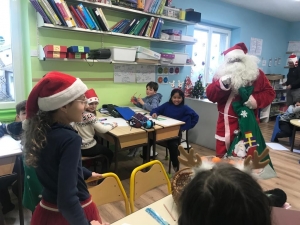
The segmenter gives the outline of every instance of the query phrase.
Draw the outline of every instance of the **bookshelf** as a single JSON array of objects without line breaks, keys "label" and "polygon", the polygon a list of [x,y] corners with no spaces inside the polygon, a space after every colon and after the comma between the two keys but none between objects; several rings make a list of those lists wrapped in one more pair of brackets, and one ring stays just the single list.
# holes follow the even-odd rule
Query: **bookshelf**
[{"label": "bookshelf", "polygon": [[192,45],[196,43],[196,41],[192,42],[184,41],[168,40],[164,39],[159,39],[133,35],[127,34],[117,33],[108,31],[106,32],[102,31],[92,30],[74,27],[70,28],[71,27],[67,27],[56,25],[44,23],[43,19],[39,13],[37,13],[37,22],[38,28],[43,29],[53,29],[66,31],[77,32],[91,33],[100,35],[117,36],[125,38],[138,39],[149,40],[147,41],[156,42],[166,43],[177,44],[188,45]]},{"label": "bookshelf", "polygon": [[275,98],[271,104],[265,108],[261,110],[260,115],[260,120],[263,122],[267,122],[272,118],[283,113],[286,110],[281,110],[285,107],[286,103],[286,98],[285,100],[281,100],[281,98],[284,94],[286,91],[286,89],[278,87],[280,86],[279,83],[284,77],[284,75],[274,74],[266,74],[266,76],[274,90],[276,94]]},{"label": "bookshelf", "polygon": [[177,19],[175,18],[169,17],[162,15],[154,14],[138,10],[129,8],[127,8],[111,4],[100,3],[98,2],[93,2],[85,0],[69,0],[66,2],[75,3],[83,3],[86,5],[96,6],[104,8],[115,11],[124,12],[143,15],[151,17],[160,18],[164,19],[166,21],[186,25],[195,25],[196,23],[184,20]]}]

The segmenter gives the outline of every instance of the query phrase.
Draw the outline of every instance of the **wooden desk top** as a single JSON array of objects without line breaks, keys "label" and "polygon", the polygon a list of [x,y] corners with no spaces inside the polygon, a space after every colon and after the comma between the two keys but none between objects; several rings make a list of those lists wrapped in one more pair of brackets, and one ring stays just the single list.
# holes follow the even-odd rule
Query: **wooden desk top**
[{"label": "wooden desk top", "polygon": [[290,123],[295,126],[300,127],[300,120],[298,119],[292,119],[291,121],[290,119]]},{"label": "wooden desk top", "polygon": [[[147,208],[151,208],[157,213],[167,222],[171,225],[177,225],[177,219],[178,217],[177,211],[177,207],[175,204],[171,195],[169,195],[153,203],[148,206],[141,209],[131,214],[112,224],[113,225],[142,225],[140,224],[147,225],[156,225],[159,223],[158,222],[144,210]],[[166,209],[165,210],[164,203],[168,209],[172,214],[172,215],[176,220],[176,221],[174,221]]]}]

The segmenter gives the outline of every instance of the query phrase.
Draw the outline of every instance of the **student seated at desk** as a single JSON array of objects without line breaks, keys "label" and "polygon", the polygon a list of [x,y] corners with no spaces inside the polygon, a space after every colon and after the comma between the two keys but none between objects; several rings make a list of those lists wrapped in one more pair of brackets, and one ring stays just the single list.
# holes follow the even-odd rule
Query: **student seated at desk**
[{"label": "student seated at desk", "polygon": [[300,117],[300,99],[298,99],[294,104],[289,106],[285,113],[280,116],[279,122],[279,126],[280,132],[277,133],[275,137],[275,142],[279,142],[278,138],[292,137],[293,126],[294,125],[290,124],[290,120],[295,119],[299,119]]},{"label": "student seated at desk", "polygon": [[210,225],[271,225],[271,210],[270,201],[263,191],[259,184],[255,181],[251,175],[238,169],[227,163],[218,163],[211,170],[207,170],[204,168],[197,171],[194,177],[188,185],[184,189],[179,199],[178,210],[179,217],[178,221],[178,225],[193,225],[197,224]]},{"label": "student seated at desk", "polygon": [[[110,149],[98,143],[95,139],[96,132],[101,133],[105,133],[117,127],[117,123],[101,123],[95,115],[95,106],[99,101],[98,97],[93,89],[89,89],[85,94],[87,98],[87,105],[85,109],[86,110],[82,115],[82,122],[74,122],[73,127],[78,133],[82,137],[81,152],[83,157],[92,157],[101,154],[107,157],[109,161],[109,165],[103,165],[105,169],[105,167],[109,168],[111,162],[114,154]],[[100,171],[103,172],[108,172],[106,171]]]},{"label": "student seated at desk", "polygon": [[[184,105],[184,92],[180,89],[173,89],[170,97],[169,101],[151,111],[150,115],[155,119],[160,115],[166,116],[171,118],[185,122],[185,124],[181,126],[180,131],[188,130],[194,127],[198,123],[199,117],[197,113],[187,105]],[[173,167],[173,169],[177,172],[179,168],[178,155],[179,154],[178,147],[178,140],[168,140],[167,143],[167,148],[169,149],[170,157]]]},{"label": "student seated at desk", "polygon": [[70,224],[75,225],[98,225],[102,222],[97,208],[91,199],[90,195],[83,177],[93,175],[82,167],[80,146],[82,141],[81,137],[77,133],[69,124],[73,122],[80,122],[86,105],[86,101],[84,93],[87,89],[86,85],[79,79],[60,72],[53,71],[45,75],[35,86],[30,93],[28,99],[26,109],[26,119],[23,123],[24,134],[22,139],[24,146],[26,165],[35,167],[37,176],[43,187],[42,198],[41,202],[37,206],[33,214],[30,225],[53,224],[66,225]]},{"label": "student seated at desk", "polygon": [[[20,140],[21,139],[22,129],[22,121],[24,121],[26,117],[26,100],[24,100],[16,105],[16,121],[11,123],[5,124],[1,124],[0,122],[0,138],[7,134],[9,135],[16,140]],[[17,197],[18,193],[17,188],[18,186],[16,177],[9,177],[2,181],[0,181],[0,202],[2,206],[2,213],[5,214],[11,211],[15,208],[15,205],[11,202],[11,198],[8,190],[9,186],[12,186],[12,191]],[[17,169],[15,165],[12,172],[17,173]],[[4,147],[6,146],[1,146]]]},{"label": "student seated at desk", "polygon": [[145,110],[150,111],[153,109],[158,107],[160,103],[162,96],[160,93],[157,93],[159,85],[158,87],[158,83],[150,81],[146,86],[146,97],[142,98],[138,97],[137,99],[135,96],[132,96],[131,101],[134,105]]}]

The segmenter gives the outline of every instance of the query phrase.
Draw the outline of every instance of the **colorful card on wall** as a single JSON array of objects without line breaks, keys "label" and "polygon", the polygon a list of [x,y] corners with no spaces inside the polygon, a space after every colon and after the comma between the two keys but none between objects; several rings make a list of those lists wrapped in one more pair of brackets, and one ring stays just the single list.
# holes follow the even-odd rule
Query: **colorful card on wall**
[{"label": "colorful card on wall", "polygon": [[168,78],[167,76],[158,76],[157,78],[157,82],[160,84],[168,84],[169,79]]}]

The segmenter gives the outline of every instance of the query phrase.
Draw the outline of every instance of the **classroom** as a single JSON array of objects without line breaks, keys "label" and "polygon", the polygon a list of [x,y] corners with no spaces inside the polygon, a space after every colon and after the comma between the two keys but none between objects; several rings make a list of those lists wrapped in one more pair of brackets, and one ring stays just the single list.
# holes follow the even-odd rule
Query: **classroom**
[{"label": "classroom", "polygon": [[[254,0],[250,1],[230,0],[2,0],[0,10],[0,204],[0,225],[72,224],[152,225],[156,224],[189,225],[202,223],[207,225],[222,224],[297,224],[300,218],[300,194],[297,187],[300,181],[298,170],[300,162],[300,84],[298,61],[300,55],[300,0]],[[257,215],[254,219],[249,215],[248,206]]]}]

